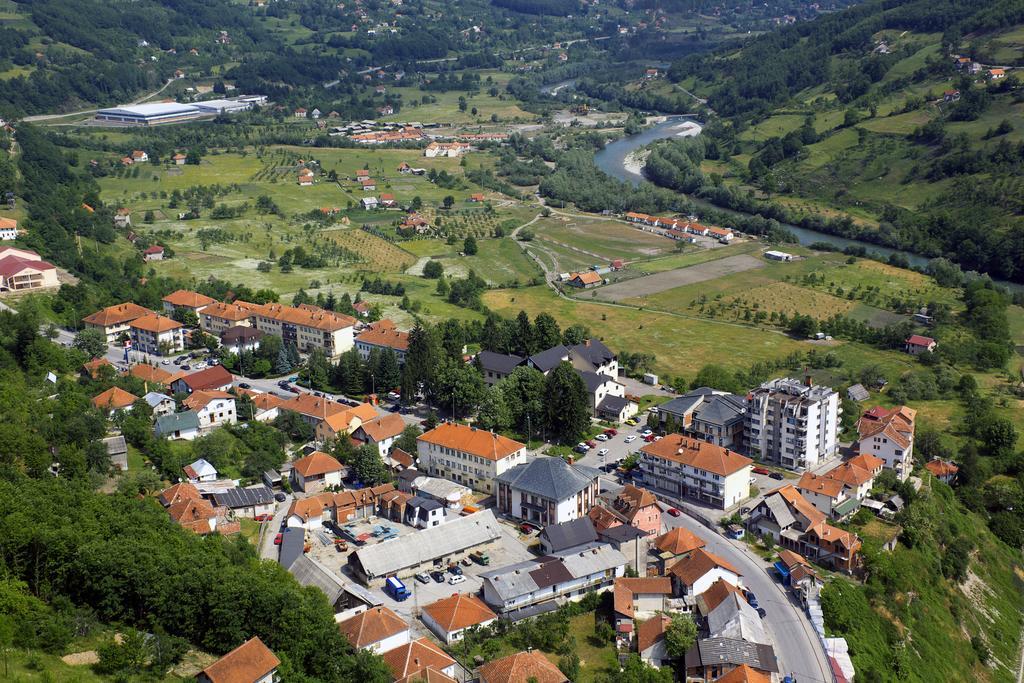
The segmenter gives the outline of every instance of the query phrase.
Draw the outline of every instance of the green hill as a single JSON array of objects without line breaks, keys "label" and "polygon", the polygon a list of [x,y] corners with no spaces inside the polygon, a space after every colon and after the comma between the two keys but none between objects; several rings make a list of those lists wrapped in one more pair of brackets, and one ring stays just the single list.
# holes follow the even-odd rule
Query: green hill
[{"label": "green hill", "polygon": [[[706,132],[716,144],[702,170],[721,177],[725,185],[771,202],[771,216],[817,229],[957,261],[964,269],[984,271],[995,277],[1024,281],[1024,232],[1021,169],[1024,159],[1024,91],[1014,71],[1024,64],[1024,1],[1012,0],[991,3],[870,0],[856,7],[752,39],[741,49],[691,57],[673,64],[670,79],[708,99],[711,114]],[[958,55],[977,65],[978,73],[957,64]],[[987,73],[994,66],[1005,67],[1005,77],[995,79]]]}]

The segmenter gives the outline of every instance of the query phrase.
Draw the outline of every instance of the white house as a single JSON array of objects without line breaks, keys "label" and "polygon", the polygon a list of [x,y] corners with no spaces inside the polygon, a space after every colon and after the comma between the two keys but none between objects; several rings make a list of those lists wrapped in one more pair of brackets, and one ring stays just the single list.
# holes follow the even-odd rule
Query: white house
[{"label": "white house", "polygon": [[362,205],[363,209],[370,210],[378,208],[379,203],[377,197],[370,196],[368,197],[363,197],[360,201]]},{"label": "white house", "polygon": [[199,437],[199,421],[194,411],[188,410],[183,412],[171,413],[160,417],[156,420],[154,431],[157,436],[167,438],[171,440],[185,440],[190,441]]},{"label": "white house", "polygon": [[593,468],[580,465],[569,465],[563,458],[541,456],[510,469],[497,477],[497,507],[503,514],[535,523],[541,526],[561,523],[584,517],[597,501],[600,471]]},{"label": "white house", "polygon": [[351,434],[352,438],[365,444],[375,446],[382,459],[386,457],[390,451],[393,444],[405,428],[405,423],[400,414],[390,413],[378,418],[361,423]]},{"label": "white house", "polygon": [[186,398],[183,403],[188,409],[194,411],[199,421],[200,432],[205,431],[223,424],[233,424],[237,422],[236,408],[234,396],[225,392],[200,390],[195,391]]},{"label": "white house", "polygon": [[215,481],[218,476],[218,472],[214,466],[206,460],[201,458],[188,465],[184,466],[183,471],[191,484],[205,482]]},{"label": "white house", "polygon": [[169,396],[159,392],[151,391],[144,395],[143,400],[151,407],[154,416],[158,417],[175,413],[176,405],[173,399]]},{"label": "white house", "polygon": [[901,481],[907,480],[913,467],[913,452],[916,414],[915,410],[905,406],[887,410],[880,407],[876,407],[866,412],[857,423],[859,439],[854,449],[863,454],[868,454],[883,460],[885,468],[893,470]]},{"label": "white house", "polygon": [[642,477],[638,484],[674,499],[693,498],[722,509],[732,508],[749,497],[752,460],[726,448],[702,440],[674,433],[641,447],[639,465]]},{"label": "white house", "polygon": [[6,241],[15,240],[18,235],[18,225],[17,220],[5,218],[0,218],[0,240]]},{"label": "white house", "polygon": [[713,584],[720,579],[736,587],[742,587],[742,573],[727,561],[701,548],[697,548],[667,569],[671,576],[676,589],[676,593],[684,597],[691,606],[697,596],[703,593]]},{"label": "white house", "polygon": [[258,637],[253,637],[198,673],[196,677],[197,683],[233,683],[237,682],[254,683],[277,683],[280,678],[278,672],[280,661],[269,648],[268,649]]},{"label": "white house", "polygon": [[450,422],[446,422],[417,438],[418,459],[422,470],[431,475],[445,478],[481,491],[492,493],[496,491],[495,479],[508,470],[526,461],[525,444],[485,430]]},{"label": "white house", "polygon": [[410,630],[408,623],[386,606],[377,606],[369,609],[337,625],[352,647],[380,654],[411,643]]},{"label": "white house", "polygon": [[414,496],[405,504],[404,522],[411,526],[421,528],[429,528],[442,525],[445,521],[445,506],[435,499],[421,496]]},{"label": "white house", "polygon": [[424,623],[441,641],[449,645],[462,638],[466,629],[474,627],[484,628],[496,621],[497,615],[479,598],[472,594],[457,593],[425,606],[421,616]]}]

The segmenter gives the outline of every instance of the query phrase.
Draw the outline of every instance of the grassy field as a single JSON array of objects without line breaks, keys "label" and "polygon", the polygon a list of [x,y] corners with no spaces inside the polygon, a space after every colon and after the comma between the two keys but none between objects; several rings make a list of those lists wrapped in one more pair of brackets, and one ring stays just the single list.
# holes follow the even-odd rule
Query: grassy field
[{"label": "grassy field", "polygon": [[673,251],[676,244],[673,240],[653,233],[640,230],[620,221],[595,219],[591,220],[568,216],[554,215],[534,223],[533,229],[539,238],[555,242],[584,251],[601,255],[606,260],[620,258],[628,260],[653,257]]},{"label": "grassy field", "polygon": [[441,262],[447,276],[463,277],[472,269],[478,275],[493,285],[506,285],[512,283],[524,284],[541,275],[540,269],[525,255],[520,247],[509,237],[497,239],[478,239],[479,252],[473,256],[461,255],[462,242],[450,246],[440,240],[419,240],[408,244],[415,245],[411,251],[422,257],[432,257]]},{"label": "grassy field", "polygon": [[[417,87],[388,87],[388,93],[401,95],[403,107],[395,114],[383,119],[394,121],[416,121],[426,123],[441,122],[459,125],[486,124],[492,125],[492,116],[496,116],[499,122],[510,121],[533,122],[538,116],[520,108],[517,100],[507,94],[495,78],[495,83],[499,90],[498,95],[493,97],[488,93],[489,86],[482,82],[482,90],[474,95],[468,95],[464,92],[426,92]],[[459,96],[465,97],[467,102],[466,111],[461,111],[459,107]],[[429,103],[423,103],[424,96],[430,99]],[[478,109],[476,114],[471,113],[473,108]]]},{"label": "grassy field", "polygon": [[688,245],[682,253],[676,253],[647,260],[631,262],[630,268],[646,273],[658,273],[694,265],[737,255],[759,253],[764,245],[754,240],[731,245],[725,248],[704,248]]}]

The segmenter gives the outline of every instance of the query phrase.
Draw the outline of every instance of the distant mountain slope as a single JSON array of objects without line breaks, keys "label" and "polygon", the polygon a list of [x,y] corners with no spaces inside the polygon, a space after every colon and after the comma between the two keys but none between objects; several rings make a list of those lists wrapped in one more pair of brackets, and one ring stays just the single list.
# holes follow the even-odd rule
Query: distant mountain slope
[{"label": "distant mountain slope", "polygon": [[1024,282],[1024,92],[1017,71],[1024,67],[1024,0],[1000,0],[984,3],[955,0],[871,0],[852,8],[754,38],[739,49],[692,56],[674,63],[669,78],[706,99],[715,113],[705,131],[713,141],[703,171],[722,177],[724,186],[772,205],[765,215],[828,232],[956,261],[965,269],[984,271],[996,277]]}]

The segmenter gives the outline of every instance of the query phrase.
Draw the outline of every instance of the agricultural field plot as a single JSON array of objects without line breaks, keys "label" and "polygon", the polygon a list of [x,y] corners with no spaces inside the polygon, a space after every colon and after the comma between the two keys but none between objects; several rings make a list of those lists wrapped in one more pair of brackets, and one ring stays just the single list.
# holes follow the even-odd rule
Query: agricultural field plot
[{"label": "agricultural field plot", "polygon": [[630,269],[646,273],[656,273],[673,270],[737,255],[760,253],[764,247],[761,243],[752,240],[738,242],[727,247],[704,248],[696,246],[686,246],[683,252],[655,258],[649,260],[635,261],[630,264]]},{"label": "agricultural field plot", "polygon": [[739,139],[746,141],[763,141],[773,137],[781,137],[794,130],[800,128],[803,124],[805,116],[797,113],[787,114],[774,115],[752,126],[739,135]]},{"label": "agricultural field plot", "polygon": [[[686,319],[662,313],[557,298],[547,286],[514,289],[490,290],[483,297],[487,306],[505,316],[514,316],[523,309],[532,317],[542,312],[552,314],[563,328],[573,324],[582,324],[615,349],[641,349],[656,356],[655,369],[660,372],[686,376],[692,375],[712,359],[724,366],[735,369],[745,368],[755,361],[783,357],[797,350],[808,350],[811,346],[774,331],[696,319]],[[743,349],[742,353],[722,353],[722,349]]]},{"label": "agricultural field plot", "polygon": [[594,290],[597,297],[610,301],[645,301],[661,292],[675,291],[686,286],[711,280],[716,280],[750,270],[763,268],[765,264],[763,260],[750,255],[736,255],[725,258],[633,279]]},{"label": "agricultural field plot", "polygon": [[549,263],[553,272],[558,273],[572,272],[587,269],[594,265],[607,266],[607,259],[599,259],[590,254],[542,239],[534,239],[528,246],[529,251],[540,256],[545,263]]},{"label": "agricultural field plot", "polygon": [[441,262],[446,276],[462,278],[466,276],[471,269],[490,284],[496,286],[507,286],[513,284],[525,284],[534,278],[543,275],[538,267],[511,238],[496,238],[478,239],[478,254],[471,256],[461,254],[462,242],[450,246],[439,240],[421,240],[401,244],[415,246],[411,251],[422,258],[407,272],[417,275],[421,274],[425,257],[431,257]]},{"label": "agricultural field plot", "polygon": [[[914,271],[900,268],[868,259],[859,259],[853,264],[846,263],[846,257],[838,254],[827,254],[805,261],[805,275],[794,275],[790,278],[793,283],[825,290],[837,296],[849,297],[852,291],[856,300],[879,307],[889,308],[893,300],[905,301],[946,303],[955,308],[960,306],[958,290],[941,287],[930,277]],[[819,280],[823,278],[825,282],[814,282],[811,273]]]},{"label": "agricultural field plot", "polygon": [[675,241],[657,234],[640,230],[620,221],[604,220],[591,220],[570,216],[553,215],[534,224],[533,228],[538,238],[558,243],[603,257],[607,261],[618,258],[629,260],[637,258],[649,258],[673,252],[676,245]]},{"label": "agricultural field plot", "polygon": [[883,116],[861,122],[856,126],[876,133],[896,135],[909,135],[916,129],[928,122],[934,116],[930,109],[920,109],[913,111],[892,116]]},{"label": "agricultural field plot", "polygon": [[[496,116],[499,121],[534,122],[539,117],[520,108],[517,100],[504,92],[504,88],[498,86],[499,94],[493,98],[488,92],[490,86],[481,80],[481,91],[474,95],[468,95],[464,92],[453,91],[447,92],[426,92],[417,87],[388,87],[388,93],[402,96],[403,107],[395,114],[382,119],[386,121],[416,121],[426,123],[477,124],[492,123],[492,116]],[[467,104],[465,112],[459,109],[459,96],[465,97]],[[473,108],[478,109],[476,114],[471,113]],[[428,103],[424,103],[425,97]]]},{"label": "agricultural field plot", "polygon": [[408,268],[415,260],[414,256],[400,247],[382,238],[358,228],[348,228],[321,232],[324,237],[330,240],[361,257],[354,265],[357,269],[378,272],[401,272]]}]

